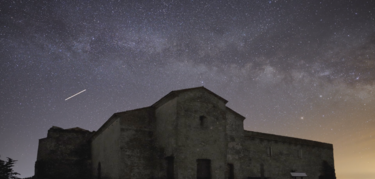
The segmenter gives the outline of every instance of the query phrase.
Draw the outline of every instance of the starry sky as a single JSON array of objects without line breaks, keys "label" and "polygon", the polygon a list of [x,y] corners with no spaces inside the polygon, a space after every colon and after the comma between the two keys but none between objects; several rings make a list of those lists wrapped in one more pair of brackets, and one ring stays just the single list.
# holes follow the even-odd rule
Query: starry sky
[{"label": "starry sky", "polygon": [[[38,139],[46,137],[48,128],[55,126],[65,128],[78,127],[95,131],[114,113],[149,106],[172,90],[203,86],[228,100],[228,106],[246,117],[244,128],[248,130],[302,138],[334,144],[335,169],[339,179],[359,178],[364,179],[375,179],[375,0],[245,0],[223,1],[219,0],[163,1],[128,1],[118,0],[94,1],[84,0],[80,1],[6,0],[0,2],[0,149],[1,160],[8,156],[18,161],[14,169],[24,177],[33,176],[37,152]],[[66,100],[69,97],[84,90],[81,94]]]}]

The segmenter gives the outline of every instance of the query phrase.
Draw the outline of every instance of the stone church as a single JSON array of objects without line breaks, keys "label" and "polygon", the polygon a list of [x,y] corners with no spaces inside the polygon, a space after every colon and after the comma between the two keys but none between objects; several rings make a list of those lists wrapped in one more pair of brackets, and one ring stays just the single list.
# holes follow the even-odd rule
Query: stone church
[{"label": "stone church", "polygon": [[289,137],[244,130],[243,123],[245,117],[226,106],[227,100],[203,87],[198,87],[171,92],[149,107],[115,113],[96,131],[91,132],[80,128],[63,129],[58,127],[49,128],[47,137],[39,140],[39,144],[34,178],[41,179],[159,179],[252,179],[258,178],[277,179],[289,179],[293,178],[316,179],[335,178],[333,151],[333,145],[325,143]]}]

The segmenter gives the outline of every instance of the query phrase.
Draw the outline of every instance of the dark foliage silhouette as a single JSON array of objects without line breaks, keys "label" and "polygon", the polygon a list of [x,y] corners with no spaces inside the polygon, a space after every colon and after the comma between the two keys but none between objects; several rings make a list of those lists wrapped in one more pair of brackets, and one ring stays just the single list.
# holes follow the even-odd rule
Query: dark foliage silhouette
[{"label": "dark foliage silhouette", "polygon": [[0,159],[0,179],[19,179],[19,178],[15,176],[20,174],[16,172],[13,169],[14,165],[16,162],[16,160],[14,160],[8,157],[6,161]]}]

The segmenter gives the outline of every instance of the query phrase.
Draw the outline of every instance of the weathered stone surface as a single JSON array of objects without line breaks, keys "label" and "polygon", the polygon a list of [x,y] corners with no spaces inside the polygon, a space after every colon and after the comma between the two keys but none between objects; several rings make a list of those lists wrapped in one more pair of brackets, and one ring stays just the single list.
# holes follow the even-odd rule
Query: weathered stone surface
[{"label": "weathered stone surface", "polygon": [[139,178],[152,178],[153,174],[153,169],[155,165],[153,157],[154,150],[153,137],[154,125],[155,121],[154,116],[154,110],[151,108],[143,108],[141,109],[120,113],[120,125],[121,129],[120,140],[120,167],[122,168],[122,172],[120,174],[120,178],[124,179]]},{"label": "weathered stone surface", "polygon": [[308,178],[335,178],[333,154],[333,146],[329,144],[307,140],[242,130],[244,117],[226,106],[227,101],[214,93],[202,87],[173,91],[149,107],[124,112],[116,113],[94,134],[78,128],[66,130],[54,127],[49,130],[47,138],[40,140],[36,165],[36,176],[43,178],[86,178],[91,177],[97,179],[163,179],[167,178],[184,179],[196,178],[200,176],[217,179],[233,178],[237,179],[256,178],[268,178],[289,179],[292,171],[307,173]]},{"label": "weathered stone surface", "polygon": [[53,127],[49,129],[47,137],[39,140],[39,146],[38,150],[37,161],[35,165],[35,176],[39,179],[48,179],[52,178],[59,179],[66,179],[70,178],[72,179],[81,178],[79,179],[91,178],[90,172],[91,168],[91,149],[89,140],[93,133],[86,130],[80,128],[64,129],[57,127]]},{"label": "weathered stone surface", "polygon": [[246,176],[259,176],[263,175],[266,177],[290,178],[290,171],[296,171],[307,173],[308,178],[317,178],[321,175],[322,163],[323,161],[327,161],[333,167],[333,149],[332,145],[323,143],[293,138],[261,133],[245,131],[245,135],[243,143],[251,161],[247,160],[242,162],[245,166],[249,166],[247,171]]},{"label": "weathered stone surface", "polygon": [[119,159],[120,153],[120,123],[118,115],[113,115],[94,135],[91,140],[92,156],[91,154],[92,166],[92,174],[95,178],[110,179],[115,178],[119,178],[121,169],[120,164],[120,157]]}]

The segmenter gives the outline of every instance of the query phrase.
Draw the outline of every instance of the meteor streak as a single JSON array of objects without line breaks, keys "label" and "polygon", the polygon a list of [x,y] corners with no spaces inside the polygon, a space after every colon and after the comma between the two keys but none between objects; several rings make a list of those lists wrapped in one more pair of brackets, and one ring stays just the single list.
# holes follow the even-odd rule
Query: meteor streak
[{"label": "meteor streak", "polygon": [[83,90],[65,99],[65,101],[69,100],[69,99],[74,97],[86,91],[86,89]]}]

